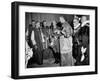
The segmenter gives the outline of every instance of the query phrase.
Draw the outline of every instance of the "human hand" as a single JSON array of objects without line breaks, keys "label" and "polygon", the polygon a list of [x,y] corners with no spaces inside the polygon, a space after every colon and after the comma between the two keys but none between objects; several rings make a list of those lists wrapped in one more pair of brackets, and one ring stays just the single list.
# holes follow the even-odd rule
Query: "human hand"
[{"label": "human hand", "polygon": [[84,48],[82,45],[81,50],[82,54],[84,54],[86,52],[87,48]]},{"label": "human hand", "polygon": [[82,45],[81,50],[82,54],[81,59],[81,63],[85,58],[84,52],[85,53],[87,48],[84,48]]}]

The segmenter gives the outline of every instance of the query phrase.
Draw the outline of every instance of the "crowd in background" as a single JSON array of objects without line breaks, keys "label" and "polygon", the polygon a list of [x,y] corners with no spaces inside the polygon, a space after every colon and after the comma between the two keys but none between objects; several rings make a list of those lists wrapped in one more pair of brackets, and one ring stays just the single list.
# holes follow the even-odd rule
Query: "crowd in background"
[{"label": "crowd in background", "polygon": [[59,22],[53,21],[52,21],[50,26],[47,26],[47,24],[46,20],[44,20],[41,22],[33,20],[32,21],[31,25],[28,25],[30,26],[26,28],[25,33],[26,36],[25,37],[26,44],[25,53],[25,61],[26,67],[28,66],[30,58],[31,60],[32,58],[32,63],[37,63],[38,65],[42,65],[43,63],[43,58],[44,52],[46,49],[50,49],[52,51],[53,55],[53,56],[55,60],[53,63],[58,64],[59,62],[61,66],[65,66],[82,65],[89,65],[89,33],[90,23],[88,18],[87,20],[87,16],[84,15],[82,16],[75,15],[73,19],[73,27],[68,23],[64,17],[59,17]]}]

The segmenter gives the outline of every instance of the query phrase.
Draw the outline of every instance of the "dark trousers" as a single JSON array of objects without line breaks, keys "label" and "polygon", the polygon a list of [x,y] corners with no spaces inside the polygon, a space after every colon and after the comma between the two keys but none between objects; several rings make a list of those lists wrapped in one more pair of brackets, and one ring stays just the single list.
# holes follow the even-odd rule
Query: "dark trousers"
[{"label": "dark trousers", "polygon": [[76,62],[75,65],[79,65],[82,54],[81,56],[81,46],[76,44],[74,44],[73,47],[73,56],[75,60],[76,58]]},{"label": "dark trousers", "polygon": [[33,55],[31,59],[29,60],[28,64],[29,66],[35,63],[40,65],[43,64],[43,51],[39,50],[40,49],[35,49],[33,45]]},{"label": "dark trousers", "polygon": [[53,55],[55,59],[55,63],[56,61],[58,63],[60,60],[60,53],[53,51],[55,50],[51,47],[49,47],[52,51]]},{"label": "dark trousers", "polygon": [[36,49],[32,52],[34,52],[33,57],[34,62],[40,65],[43,64],[43,50],[41,50],[39,48],[37,49]]}]

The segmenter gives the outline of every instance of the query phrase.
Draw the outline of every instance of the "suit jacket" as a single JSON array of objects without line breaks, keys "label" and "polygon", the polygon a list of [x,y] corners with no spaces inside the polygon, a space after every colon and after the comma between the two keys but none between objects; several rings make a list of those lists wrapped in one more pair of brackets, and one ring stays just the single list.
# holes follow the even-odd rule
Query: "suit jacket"
[{"label": "suit jacket", "polygon": [[[78,49],[79,53],[78,51],[78,56],[77,57],[78,61],[80,61],[81,55],[82,54],[81,49],[82,45],[84,48],[88,48],[87,49],[85,53],[85,57],[90,58],[88,57],[89,55],[89,26],[85,25],[84,26],[80,28],[80,30],[78,34],[79,39],[81,44],[79,45],[77,49]],[[87,61],[86,64],[89,60],[90,59],[87,60],[86,58]],[[84,63],[85,65],[85,62],[83,62]],[[74,48],[74,50],[75,50],[75,49]]]},{"label": "suit jacket", "polygon": [[36,28],[34,28],[33,31],[34,31],[34,35],[31,36],[33,37],[31,37],[33,42],[37,45],[38,49],[38,50],[42,51],[43,49],[42,38],[40,30]]}]

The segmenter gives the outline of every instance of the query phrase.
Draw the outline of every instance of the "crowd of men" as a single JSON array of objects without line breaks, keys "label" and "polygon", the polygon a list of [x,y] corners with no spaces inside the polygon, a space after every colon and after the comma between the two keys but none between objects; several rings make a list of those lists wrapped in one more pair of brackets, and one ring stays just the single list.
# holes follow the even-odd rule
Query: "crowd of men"
[{"label": "crowd of men", "polygon": [[29,60],[32,59],[31,63],[37,63],[38,65],[42,65],[43,63],[43,58],[44,52],[46,49],[50,49],[52,52],[55,60],[54,63],[56,64],[60,63],[62,67],[63,66],[67,66],[80,65],[89,65],[89,28],[90,24],[88,18],[87,20],[87,16],[83,15],[85,16],[78,17],[80,16],[74,16],[73,20],[73,24],[72,26],[63,18],[65,17],[59,17],[59,22],[53,21],[52,21],[50,26],[47,26],[47,21],[45,20],[41,22],[33,20],[32,19],[32,24],[27,27],[25,32],[26,34],[25,39],[26,43],[26,47],[25,52],[26,50],[25,56],[26,56],[25,60],[26,64],[26,68],[30,63]]}]

